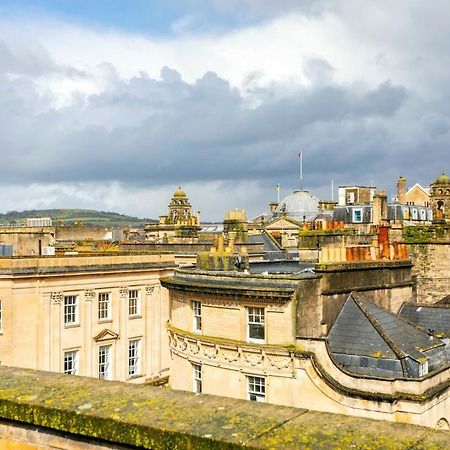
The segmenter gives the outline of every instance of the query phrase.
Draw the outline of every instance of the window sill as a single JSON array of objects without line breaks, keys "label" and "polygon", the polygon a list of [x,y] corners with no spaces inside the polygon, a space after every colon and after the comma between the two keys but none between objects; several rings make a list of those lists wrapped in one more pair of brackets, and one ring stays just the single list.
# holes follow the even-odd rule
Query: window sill
[{"label": "window sill", "polygon": [[80,324],[78,323],[76,324],[64,324],[64,328],[67,329],[80,327]]},{"label": "window sill", "polygon": [[144,374],[137,374],[135,375],[129,375],[127,379],[127,381],[130,380],[132,380],[143,377],[146,375]]},{"label": "window sill", "polygon": [[142,318],[142,315],[138,314],[136,315],[129,315],[129,319],[138,319]]},{"label": "window sill", "polygon": [[98,319],[98,323],[111,323],[114,321],[111,319]]},{"label": "window sill", "polygon": [[263,339],[247,339],[248,344],[249,343],[258,344],[264,344],[267,342]]}]

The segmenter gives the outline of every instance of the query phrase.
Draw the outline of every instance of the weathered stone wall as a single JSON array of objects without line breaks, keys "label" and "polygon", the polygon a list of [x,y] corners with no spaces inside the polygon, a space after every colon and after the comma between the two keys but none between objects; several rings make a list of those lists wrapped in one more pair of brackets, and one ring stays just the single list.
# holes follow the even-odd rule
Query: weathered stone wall
[{"label": "weathered stone wall", "polygon": [[[411,300],[413,294],[412,289],[413,283],[411,271],[411,263],[407,261],[378,261],[374,262],[366,262],[335,264],[316,264],[316,273],[322,275],[321,287],[322,305],[322,324],[327,327],[323,330],[329,330],[346,299],[352,291],[363,292],[370,299],[379,305],[395,313],[398,311],[403,302]],[[312,337],[319,337],[317,334]]]},{"label": "weathered stone wall", "polygon": [[112,227],[93,226],[75,225],[69,225],[65,226],[55,226],[56,234],[56,241],[74,241],[91,240],[100,241],[104,240],[107,241],[111,241],[113,237],[112,234]]},{"label": "weathered stone wall", "polygon": [[299,288],[297,294],[296,336],[312,336],[317,337],[323,334],[322,326],[323,312],[323,299],[320,293],[321,280],[320,277],[302,279],[299,284]]},{"label": "weathered stone wall", "polygon": [[450,243],[440,242],[430,243],[412,243],[408,244],[410,256],[414,265],[413,268],[413,274],[415,278],[415,297],[419,303],[434,303],[440,300],[444,297],[450,294]]},{"label": "weathered stone wall", "polygon": [[13,244],[13,256],[24,256],[39,255],[43,248],[54,244],[54,235],[55,231],[54,227],[0,227],[0,243],[9,244]]}]

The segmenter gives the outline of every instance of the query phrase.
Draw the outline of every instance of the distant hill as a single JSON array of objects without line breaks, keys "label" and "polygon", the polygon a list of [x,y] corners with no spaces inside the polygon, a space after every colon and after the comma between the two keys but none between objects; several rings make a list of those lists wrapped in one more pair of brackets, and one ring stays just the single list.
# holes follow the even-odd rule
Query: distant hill
[{"label": "distant hill", "polygon": [[62,222],[67,225],[81,222],[86,225],[117,226],[129,225],[135,227],[142,227],[148,223],[153,223],[157,220],[144,218],[142,219],[135,217],[117,213],[93,210],[79,209],[41,209],[39,210],[15,211],[8,212],[5,214],[0,214],[0,224],[11,225],[18,225],[24,223],[27,218],[46,217],[52,218],[54,225]]}]

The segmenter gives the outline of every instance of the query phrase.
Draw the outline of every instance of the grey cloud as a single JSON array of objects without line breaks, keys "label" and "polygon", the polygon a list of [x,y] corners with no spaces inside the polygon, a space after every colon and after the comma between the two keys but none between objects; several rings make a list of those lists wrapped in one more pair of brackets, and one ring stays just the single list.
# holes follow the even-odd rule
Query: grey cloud
[{"label": "grey cloud", "polygon": [[[446,102],[431,105],[401,86],[386,81],[374,89],[365,89],[333,82],[332,69],[327,61],[317,59],[310,62],[311,87],[267,85],[259,87],[259,105],[250,107],[239,91],[215,73],[209,72],[193,83],[186,83],[174,69],[162,68],[160,80],[141,74],[128,81],[121,80],[113,67],[106,65],[101,68],[108,80],[107,87],[99,94],[81,98],[69,107],[53,109],[51,95],[35,84],[36,71],[11,60],[10,65],[21,74],[13,78],[0,74],[0,147],[2,155],[0,178],[3,183],[106,182],[117,180],[127,184],[155,186],[196,181],[230,180],[234,183],[246,180],[274,183],[280,181],[285,185],[297,185],[298,171],[297,151],[303,149],[305,157],[305,183],[316,190],[328,185],[330,178],[343,183],[367,183],[375,179],[388,188],[398,174],[396,167],[403,167],[407,175],[421,177],[425,167],[433,174],[440,171],[440,161],[427,161],[428,154],[445,156],[450,140]],[[60,74],[61,68],[49,60],[39,71]],[[90,79],[91,74],[74,70],[73,75]],[[430,180],[419,179],[425,184]]]}]

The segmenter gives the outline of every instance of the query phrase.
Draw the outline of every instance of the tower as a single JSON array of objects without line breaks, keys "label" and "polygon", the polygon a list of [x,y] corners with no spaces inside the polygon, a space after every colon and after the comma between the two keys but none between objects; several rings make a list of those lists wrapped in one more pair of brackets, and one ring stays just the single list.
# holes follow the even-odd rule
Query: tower
[{"label": "tower", "polygon": [[450,178],[443,172],[434,182],[430,184],[430,198],[434,221],[441,222],[450,221]]}]

